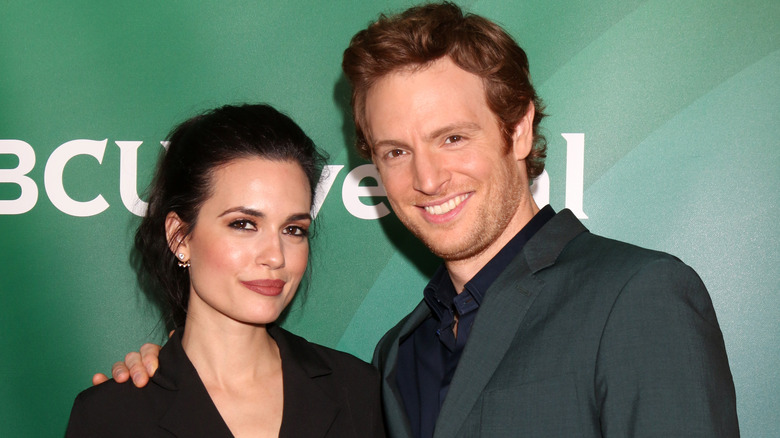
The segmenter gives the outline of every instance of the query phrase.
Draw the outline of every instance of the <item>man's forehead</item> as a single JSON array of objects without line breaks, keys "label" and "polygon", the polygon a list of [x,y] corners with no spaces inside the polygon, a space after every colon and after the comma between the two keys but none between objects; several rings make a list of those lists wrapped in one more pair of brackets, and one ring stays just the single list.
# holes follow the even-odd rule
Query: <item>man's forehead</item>
[{"label": "man's forehead", "polygon": [[[423,119],[418,118],[413,120],[417,125],[425,125],[430,121],[432,130],[441,128],[441,124],[464,123],[468,121],[449,118],[457,113],[461,116],[470,115],[469,111],[486,109],[493,113],[488,106],[483,80],[453,63],[448,57],[435,63],[417,64],[397,69],[379,78],[367,91],[364,102],[364,131],[369,137],[376,133],[376,126],[372,126],[372,121],[380,123],[391,118],[401,119],[410,122],[406,115],[408,111],[418,115],[426,115]],[[383,124],[386,128],[400,128],[396,125]]]}]

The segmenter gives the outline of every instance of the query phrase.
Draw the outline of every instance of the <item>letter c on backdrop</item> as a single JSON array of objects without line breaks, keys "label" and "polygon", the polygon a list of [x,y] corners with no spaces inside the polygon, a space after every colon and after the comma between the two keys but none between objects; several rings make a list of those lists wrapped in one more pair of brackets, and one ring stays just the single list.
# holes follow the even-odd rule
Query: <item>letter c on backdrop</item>
[{"label": "letter c on backdrop", "polygon": [[109,205],[100,194],[93,199],[85,202],[73,200],[65,191],[63,183],[63,172],[68,161],[77,155],[89,155],[95,157],[101,165],[107,142],[107,139],[102,140],[88,140],[80,139],[67,142],[58,147],[51,155],[47,162],[44,173],[44,183],[47,194],[53,205],[61,211],[71,216],[82,217],[97,215],[107,209]]}]

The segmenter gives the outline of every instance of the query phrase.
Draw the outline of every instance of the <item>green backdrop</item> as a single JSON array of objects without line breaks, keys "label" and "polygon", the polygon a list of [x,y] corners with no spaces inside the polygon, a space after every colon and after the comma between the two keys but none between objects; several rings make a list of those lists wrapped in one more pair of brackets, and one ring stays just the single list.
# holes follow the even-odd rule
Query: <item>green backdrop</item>
[{"label": "green backdrop", "polygon": [[[351,36],[383,11],[401,11],[412,1],[264,1],[188,2],[0,1],[0,353],[0,437],[62,436],[74,396],[90,383],[90,377],[144,342],[164,339],[158,312],[140,290],[128,253],[137,220],[133,201],[148,183],[155,158],[170,127],[201,110],[226,103],[263,101],[286,111],[330,154],[331,184],[316,220],[312,280],[304,301],[297,298],[284,326],[312,340],[368,358],[380,335],[418,302],[427,277],[438,263],[389,214],[372,172],[352,151],[347,85],[340,71],[340,57]],[[780,3],[775,0],[738,1],[460,1],[461,6],[500,22],[528,52],[534,81],[551,114],[544,124],[550,146],[547,173],[538,185],[537,199],[578,211],[591,231],[675,254],[697,270],[710,290],[725,338],[737,392],[742,435],[748,437],[776,436],[780,421],[780,242],[778,230],[780,165]]]}]

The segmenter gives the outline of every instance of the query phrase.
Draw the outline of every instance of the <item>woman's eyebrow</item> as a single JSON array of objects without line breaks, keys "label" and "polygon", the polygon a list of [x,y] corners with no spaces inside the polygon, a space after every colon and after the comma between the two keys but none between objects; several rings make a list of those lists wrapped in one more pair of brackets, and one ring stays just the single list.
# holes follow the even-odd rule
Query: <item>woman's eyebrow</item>
[{"label": "woman's eyebrow", "polygon": [[217,217],[221,217],[234,212],[240,212],[247,215],[255,217],[259,217],[261,218],[265,216],[263,212],[253,209],[245,207],[234,207],[224,211],[224,212]]},{"label": "woman's eyebrow", "polygon": [[[244,207],[235,207],[226,210],[221,214],[217,217],[221,217],[231,213],[238,212],[242,213],[246,215],[255,217],[259,218],[263,218],[267,215],[261,211],[250,208]],[[307,212],[303,212],[302,213],[292,214],[286,220],[291,221],[307,220],[312,221],[311,214]]]},{"label": "woman's eyebrow", "polygon": [[312,218],[310,213],[297,213],[299,214],[294,214],[288,217],[288,221],[294,221],[307,220],[312,221]]}]

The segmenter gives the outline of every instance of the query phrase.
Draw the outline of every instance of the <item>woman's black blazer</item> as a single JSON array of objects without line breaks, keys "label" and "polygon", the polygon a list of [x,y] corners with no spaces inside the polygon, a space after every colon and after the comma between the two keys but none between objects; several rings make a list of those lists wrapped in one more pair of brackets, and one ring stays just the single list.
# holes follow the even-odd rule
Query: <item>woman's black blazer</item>
[{"label": "woman's black blazer", "polygon": [[[146,387],[139,389],[128,383],[119,384],[112,380],[84,391],[75,400],[65,437],[232,437],[231,433],[215,407],[195,369],[183,350],[181,343],[182,330],[178,330],[160,351],[160,367]],[[378,373],[372,366],[348,354],[312,343],[277,326],[269,326],[269,332],[277,342],[282,360],[284,392],[283,416],[280,437],[384,437],[384,432],[380,403]]]}]

